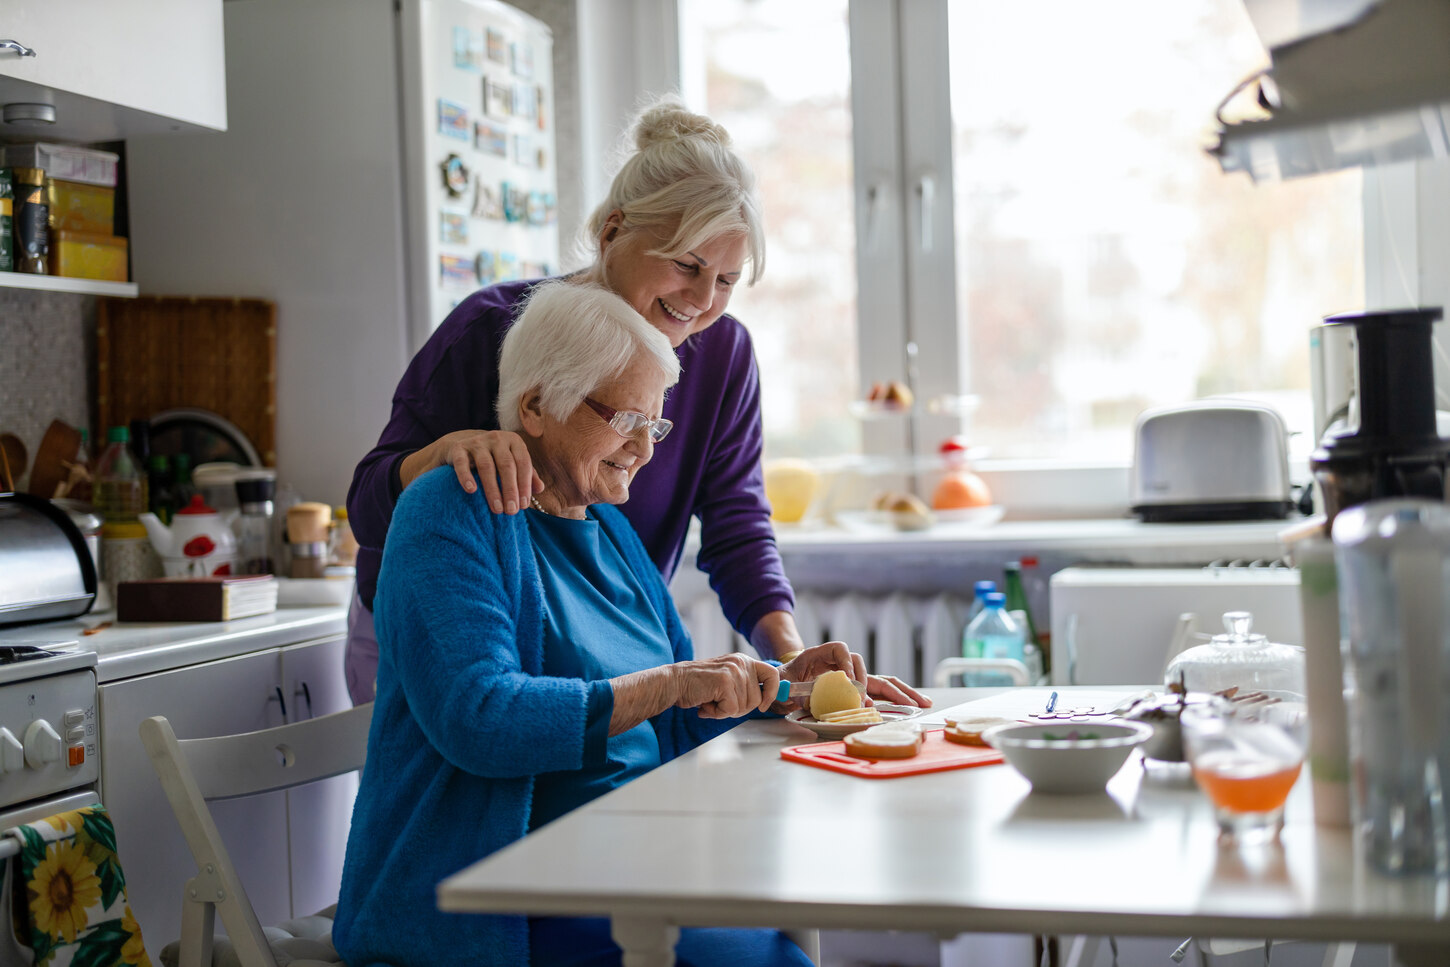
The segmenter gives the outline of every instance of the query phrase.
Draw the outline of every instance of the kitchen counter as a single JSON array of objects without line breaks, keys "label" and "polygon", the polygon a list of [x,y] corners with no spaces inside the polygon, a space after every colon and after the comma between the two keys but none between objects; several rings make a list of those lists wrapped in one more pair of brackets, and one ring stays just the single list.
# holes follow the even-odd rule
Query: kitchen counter
[{"label": "kitchen counter", "polygon": [[0,628],[0,644],[79,641],[81,648],[96,652],[98,684],[155,673],[330,636],[345,634],[347,609],[339,606],[280,608],[270,614],[224,622],[115,623],[87,636],[83,631],[114,620],[114,611],[93,612],[76,619]]}]

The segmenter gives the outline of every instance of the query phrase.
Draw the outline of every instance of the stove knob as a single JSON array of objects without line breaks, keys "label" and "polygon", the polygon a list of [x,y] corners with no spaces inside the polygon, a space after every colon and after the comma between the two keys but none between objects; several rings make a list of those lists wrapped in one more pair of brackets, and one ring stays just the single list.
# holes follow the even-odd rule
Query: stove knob
[{"label": "stove knob", "polygon": [[0,774],[18,772],[24,768],[24,748],[22,744],[8,728],[0,728]]},{"label": "stove knob", "polygon": [[60,737],[52,726],[42,718],[31,722],[25,731],[24,742],[25,761],[34,769],[41,769],[49,763],[58,761],[61,755],[62,743]]}]

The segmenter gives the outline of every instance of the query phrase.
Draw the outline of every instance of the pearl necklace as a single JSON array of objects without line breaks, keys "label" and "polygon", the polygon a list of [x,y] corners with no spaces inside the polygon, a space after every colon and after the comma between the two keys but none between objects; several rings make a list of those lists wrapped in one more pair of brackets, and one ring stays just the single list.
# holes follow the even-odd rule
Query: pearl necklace
[{"label": "pearl necklace", "polygon": [[541,513],[545,515],[556,519],[575,520],[583,520],[587,519],[587,515],[576,518],[566,515],[553,513],[545,509],[539,502],[536,496],[531,494],[530,499],[532,506]]}]

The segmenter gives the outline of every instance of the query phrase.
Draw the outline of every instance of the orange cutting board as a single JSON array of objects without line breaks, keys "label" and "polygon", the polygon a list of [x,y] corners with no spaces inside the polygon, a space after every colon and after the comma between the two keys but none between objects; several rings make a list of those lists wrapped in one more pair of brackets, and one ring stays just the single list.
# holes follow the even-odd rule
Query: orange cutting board
[{"label": "orange cutting board", "polygon": [[1001,752],[988,747],[968,746],[946,740],[941,729],[924,732],[923,746],[916,756],[903,759],[867,759],[846,754],[843,740],[783,748],[780,754],[786,760],[867,778],[891,778],[1001,763],[1003,759]]}]

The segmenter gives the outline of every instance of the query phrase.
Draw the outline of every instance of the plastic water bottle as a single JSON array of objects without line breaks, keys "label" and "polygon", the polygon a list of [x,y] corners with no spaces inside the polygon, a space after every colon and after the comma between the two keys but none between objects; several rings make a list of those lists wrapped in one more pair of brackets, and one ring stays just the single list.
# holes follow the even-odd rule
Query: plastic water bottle
[{"label": "plastic water bottle", "polygon": [[980,580],[974,584],[974,598],[968,613],[962,641],[962,657],[975,658],[983,657],[979,650],[974,650],[978,643],[974,642],[968,635],[966,631],[974,620],[985,608],[985,596],[996,591],[996,585],[994,581],[988,580]]},{"label": "plastic water bottle", "polygon": [[1001,658],[1023,661],[1025,656],[1025,632],[1005,609],[1005,594],[993,591],[985,595],[983,610],[968,626],[964,634],[964,657]]}]

